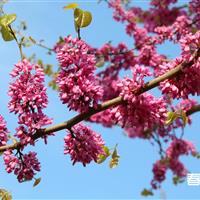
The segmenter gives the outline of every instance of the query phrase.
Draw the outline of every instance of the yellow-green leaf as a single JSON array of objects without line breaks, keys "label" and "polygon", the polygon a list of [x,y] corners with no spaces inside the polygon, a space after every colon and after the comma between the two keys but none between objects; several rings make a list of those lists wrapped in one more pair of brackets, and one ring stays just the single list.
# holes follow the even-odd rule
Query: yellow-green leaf
[{"label": "yellow-green leaf", "polygon": [[11,33],[9,28],[6,26],[1,26],[1,33],[4,40],[5,41],[10,41],[14,39],[14,37],[12,33]]},{"label": "yellow-green leaf", "polygon": [[103,148],[104,152],[104,154],[100,154],[98,157],[97,162],[99,164],[103,163],[106,159],[107,158],[110,156],[110,152],[108,147],[104,146]]},{"label": "yellow-green leaf", "polygon": [[7,26],[11,24],[12,22],[16,20],[16,14],[8,14],[10,15],[5,15],[1,17],[0,18],[0,25],[3,26]]},{"label": "yellow-green leaf", "polygon": [[92,16],[90,12],[81,10],[82,9],[76,8],[74,11],[74,20],[76,31],[81,28],[86,27],[90,24],[92,20]]},{"label": "yellow-green leaf", "polygon": [[150,190],[146,189],[144,189],[141,193],[142,196],[147,196],[145,197],[149,196],[152,196],[153,194],[154,193]]},{"label": "yellow-green leaf", "polygon": [[35,178],[35,181],[33,185],[33,187],[37,186],[41,181],[41,178],[37,178],[36,180]]},{"label": "yellow-green leaf", "polygon": [[4,189],[0,189],[0,196],[1,200],[12,200],[12,197],[10,193]]},{"label": "yellow-green leaf", "polygon": [[177,119],[178,115],[174,112],[168,112],[167,114],[167,118],[165,124],[167,125],[171,125],[169,124],[173,123],[174,120]]},{"label": "yellow-green leaf", "polygon": [[101,56],[97,58],[96,61],[96,67],[100,68],[104,66],[105,62],[105,60],[103,56]]},{"label": "yellow-green leaf", "polygon": [[76,3],[72,3],[68,4],[68,5],[63,7],[64,9],[65,10],[74,9],[80,5]]},{"label": "yellow-green leaf", "polygon": [[82,20],[80,26],[81,28],[86,27],[89,25],[90,25],[90,24],[92,20],[92,16],[90,12],[86,11],[83,12]]},{"label": "yellow-green leaf", "polygon": [[118,166],[119,162],[119,159],[120,157],[117,152],[117,149],[116,146],[112,154],[112,159],[111,159],[109,164],[110,168],[114,168]]}]

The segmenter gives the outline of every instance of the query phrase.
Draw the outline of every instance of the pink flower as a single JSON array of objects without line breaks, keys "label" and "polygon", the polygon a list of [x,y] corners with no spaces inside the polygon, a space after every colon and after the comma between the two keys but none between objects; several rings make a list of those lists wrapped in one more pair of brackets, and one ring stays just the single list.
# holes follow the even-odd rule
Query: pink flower
[{"label": "pink flower", "polygon": [[179,160],[175,159],[171,159],[173,160],[170,160],[169,165],[169,167],[176,176],[180,177],[184,177],[186,176],[188,171],[187,170],[183,164],[183,162],[182,164]]},{"label": "pink flower", "polygon": [[144,83],[144,77],[151,75],[149,68],[141,66],[136,65],[132,70],[133,75],[132,79],[128,78],[124,78],[121,82],[118,83],[118,86],[121,92],[120,95],[127,102],[114,108],[111,111],[114,116],[114,120],[120,124],[124,128],[129,137],[140,137],[145,138],[144,131],[148,129],[152,129],[156,124],[164,124],[166,117],[167,110],[166,109],[166,104],[163,98],[157,98],[147,92],[140,95],[135,95],[134,92],[143,87]]},{"label": "pink flower", "polygon": [[166,177],[165,176],[167,169],[167,165],[163,162],[159,160],[153,165],[153,171],[152,169],[154,176],[154,180],[160,182],[164,181]]},{"label": "pink flower", "polygon": [[[44,73],[41,67],[37,65],[33,65],[25,59],[22,61],[15,65],[15,67],[11,73],[11,75],[14,80],[10,85],[8,94],[11,98],[8,106],[10,111],[18,115],[18,122],[20,125],[20,133],[17,132],[16,136],[18,136],[23,144],[34,143],[30,139],[35,132],[37,130],[44,126],[52,123],[52,120],[45,115],[42,110],[47,107],[48,101],[46,92],[46,88],[44,86]],[[21,132],[23,130],[23,134]]]},{"label": "pink flower", "polygon": [[89,121],[97,123],[99,123],[104,126],[107,127],[111,128],[114,124],[115,125],[114,115],[111,111],[111,109],[107,109],[107,110],[100,112],[92,116],[91,116]]},{"label": "pink flower", "polygon": [[166,154],[168,158],[177,159],[180,157],[178,156],[184,155],[188,155],[189,153],[194,154],[196,153],[195,145],[190,142],[185,140],[179,139],[174,139],[168,148],[167,147]]},{"label": "pink flower", "polygon": [[65,42],[60,50],[57,51],[57,57],[59,61],[61,66],[61,70],[58,75],[57,82],[59,86],[60,98],[63,103],[68,105],[69,108],[81,112],[86,112],[89,108],[97,106],[98,102],[102,98],[103,92],[102,88],[98,84],[98,78],[94,75],[95,65],[95,59],[94,55],[90,54],[90,48],[84,41],[76,39],[78,38],[72,39],[69,35],[65,40]]},{"label": "pink flower", "polygon": [[64,154],[69,154],[74,165],[76,162],[80,162],[85,166],[91,162],[93,159],[96,163],[99,154],[103,154],[104,152],[102,148],[104,144],[104,142],[100,135],[93,131],[88,127],[81,124],[76,124],[72,129],[70,134],[66,135],[64,139],[65,143],[64,150]]},{"label": "pink flower", "polygon": [[196,22],[196,26],[198,30],[200,27],[200,1],[198,0],[191,0],[189,3],[189,7],[190,11],[193,15],[193,21]]},{"label": "pink flower", "polygon": [[21,182],[29,180],[33,180],[32,179],[36,173],[36,172],[40,171],[40,164],[37,158],[36,157],[36,153],[34,152],[29,152],[28,154],[24,154],[24,156],[22,153],[17,157],[13,155],[11,150],[8,150],[4,152],[4,162],[6,166],[6,171],[9,173],[14,172],[14,173],[17,177],[18,181]]},{"label": "pink flower", "polygon": [[0,146],[2,146],[6,145],[6,144],[8,140],[8,131],[6,125],[6,123],[3,117],[0,115]]},{"label": "pink flower", "polygon": [[[160,87],[162,91],[162,93],[167,95],[173,98],[182,98],[187,99],[189,95],[199,95],[200,93],[200,58],[196,59],[193,64],[188,62],[190,62],[193,58],[194,60],[192,53],[198,49],[192,47],[196,47],[196,40],[188,46],[186,43],[184,45],[184,41],[182,40],[183,47],[181,48],[183,49],[182,53],[182,57],[168,63],[165,63],[159,66],[160,70],[160,72],[156,75],[160,75],[172,69],[173,69],[184,62],[190,64],[185,64],[184,68],[182,69],[182,73],[178,74],[173,78],[169,80],[166,80],[160,83]],[[194,36],[200,38],[198,34]],[[187,40],[187,37],[184,39]]]}]

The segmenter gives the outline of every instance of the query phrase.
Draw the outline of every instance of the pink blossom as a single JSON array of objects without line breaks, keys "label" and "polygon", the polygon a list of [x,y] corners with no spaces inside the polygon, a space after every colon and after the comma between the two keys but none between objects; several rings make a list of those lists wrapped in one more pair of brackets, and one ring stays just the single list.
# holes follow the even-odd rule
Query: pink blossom
[{"label": "pink blossom", "polygon": [[68,105],[69,108],[81,112],[86,112],[89,108],[97,106],[99,100],[101,100],[103,92],[102,88],[98,84],[98,78],[94,75],[95,65],[95,59],[94,55],[90,54],[90,47],[83,41],[76,38],[72,40],[71,36],[65,37],[65,42],[62,47],[57,53],[57,57],[59,61],[61,66],[61,70],[58,76],[57,82],[59,86],[60,98],[63,103]]},{"label": "pink blossom", "polygon": [[6,125],[6,123],[3,117],[0,115],[0,146],[2,146],[6,145],[6,144],[8,140],[8,131]]},{"label": "pink blossom", "polygon": [[163,162],[159,160],[153,165],[153,171],[152,169],[154,176],[154,180],[159,181],[157,182],[161,182],[164,181],[166,177],[165,175],[167,170],[167,166],[165,162],[164,164],[164,160]]},{"label": "pink blossom", "polygon": [[145,137],[144,132],[145,130],[153,128],[155,124],[164,124],[166,117],[166,104],[163,98],[157,98],[147,92],[140,95],[139,96],[134,94],[134,91],[141,89],[144,84],[144,77],[151,75],[149,68],[141,66],[136,65],[132,70],[133,75],[132,79],[128,78],[124,78],[121,82],[118,83],[118,88],[119,86],[121,92],[120,95],[127,102],[114,108],[110,111],[114,114],[114,118],[127,132],[128,136],[133,137]]},{"label": "pink blossom", "polygon": [[74,165],[76,162],[80,162],[85,166],[91,162],[93,159],[96,163],[99,154],[103,154],[104,152],[102,148],[104,144],[104,142],[100,135],[93,131],[88,127],[83,125],[84,124],[77,124],[71,129],[71,133],[65,136],[64,140],[65,142],[64,150],[64,154],[69,154]]},{"label": "pink blossom", "polygon": [[19,157],[14,156],[11,150],[8,150],[4,152],[4,162],[6,166],[6,171],[9,173],[14,172],[14,173],[17,177],[18,181],[21,182],[28,180],[32,180],[32,179],[36,173],[36,172],[40,171],[40,164],[37,158],[36,157],[36,153],[34,152],[30,152],[27,154],[20,154]]},{"label": "pink blossom", "polygon": [[[44,73],[42,68],[38,65],[33,65],[25,59],[24,60],[15,65],[15,67],[11,73],[11,75],[14,80],[10,85],[8,94],[11,98],[8,106],[10,111],[18,115],[18,122],[20,126],[20,134],[17,132],[16,136],[18,136],[23,144],[31,143],[30,139],[36,130],[40,129],[41,127],[52,123],[52,120],[45,115],[42,110],[47,107],[48,101],[46,92],[46,88],[44,86]],[[23,134],[21,132],[23,130]]]},{"label": "pink blossom", "polygon": [[175,139],[175,141],[174,139],[168,148],[167,147],[166,154],[168,158],[170,158],[174,159],[178,159],[179,156],[184,155],[188,155],[189,153],[194,154],[196,153],[195,145],[190,142],[185,140],[179,139]]},{"label": "pink blossom", "polygon": [[99,123],[104,126],[106,127],[110,127],[109,128],[113,126],[114,125],[115,125],[114,115],[111,111],[111,109],[107,109],[107,110],[100,112],[92,116],[91,116],[89,121],[97,123]]},{"label": "pink blossom", "polygon": [[192,12],[193,17],[193,21],[196,22],[196,26],[199,30],[200,26],[200,1],[198,0],[191,0],[189,3],[189,7],[191,14]]},{"label": "pink blossom", "polygon": [[169,166],[169,167],[176,176],[180,177],[184,177],[186,176],[188,172],[183,163],[176,159],[172,159],[171,161],[170,159]]}]

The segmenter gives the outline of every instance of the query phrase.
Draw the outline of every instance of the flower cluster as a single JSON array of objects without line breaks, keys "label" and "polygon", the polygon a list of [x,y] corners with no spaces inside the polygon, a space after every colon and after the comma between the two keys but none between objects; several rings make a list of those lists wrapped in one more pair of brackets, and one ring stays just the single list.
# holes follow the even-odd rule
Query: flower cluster
[{"label": "flower cluster", "polygon": [[17,130],[16,136],[20,138],[22,144],[26,144],[31,142],[33,143],[32,137],[36,130],[40,129],[43,126],[50,124],[53,121],[45,115],[42,110],[47,107],[48,101],[46,92],[46,88],[44,86],[44,73],[42,68],[38,65],[32,65],[28,60],[24,59],[24,60],[15,65],[15,67],[11,73],[11,77],[15,80],[10,84],[8,95],[12,98],[11,99],[8,106],[10,111],[18,115],[18,122],[20,126]]},{"label": "flower cluster", "polygon": [[171,143],[169,147],[166,150],[166,157],[161,160],[158,160],[153,166],[153,170],[152,170],[154,175],[153,179],[151,183],[153,188],[155,189],[159,187],[160,183],[164,181],[166,177],[165,176],[168,169],[172,171],[174,175],[181,178],[186,176],[187,175],[187,171],[183,164],[179,159],[180,156],[183,155],[188,155],[189,153],[193,155],[197,152],[196,151],[194,144],[192,142],[180,139],[174,138]]},{"label": "flower cluster", "polygon": [[8,131],[6,125],[6,123],[3,117],[0,115],[0,146],[2,146],[6,145],[6,144],[8,140]]},{"label": "flower cluster", "polygon": [[30,152],[27,154],[22,154],[21,152],[17,152],[19,153],[19,157],[14,156],[11,150],[8,150],[4,152],[4,157],[3,157],[6,168],[6,171],[9,173],[14,172],[14,173],[17,177],[18,181],[21,182],[29,180],[33,180],[32,179],[36,173],[36,172],[40,171],[40,164],[36,156],[36,153],[34,152]]},{"label": "flower cluster", "polygon": [[97,123],[99,123],[104,126],[106,127],[110,127],[109,128],[113,126],[115,124],[114,115],[111,111],[113,109],[108,109],[104,111],[103,111],[92,116],[91,116],[89,121]]},{"label": "flower cluster", "polygon": [[102,147],[104,146],[104,142],[100,135],[93,131],[88,127],[82,124],[76,124],[71,130],[71,131],[64,139],[65,144],[64,149],[64,154],[69,154],[74,165],[76,162],[80,162],[85,166],[94,160],[96,163],[99,154],[104,154],[103,148]]},{"label": "flower cluster", "polygon": [[99,84],[102,86],[103,90],[103,95],[102,100],[104,101],[109,100],[118,96],[119,95],[119,91],[116,85],[117,82],[119,78],[119,73],[121,69],[126,70],[134,66],[136,62],[135,57],[132,51],[128,49],[128,48],[124,43],[120,43],[115,47],[110,44],[111,43],[106,43],[104,46],[99,49],[95,49],[95,55],[97,59],[97,64],[99,62],[103,64],[105,69],[101,70],[97,75],[99,78]]},{"label": "flower cluster", "polygon": [[133,75],[133,79],[127,78],[123,79],[122,81],[118,83],[118,87],[119,87],[121,92],[120,94],[127,103],[123,105],[118,106],[112,109],[112,112],[116,120],[126,131],[129,137],[142,137],[142,138],[146,137],[143,132],[148,129],[152,129],[154,125],[159,124],[164,124],[166,117],[167,110],[166,109],[166,104],[163,98],[157,98],[152,95],[148,93],[144,93],[138,96],[133,93],[144,86],[144,80],[143,80],[145,76],[150,76],[151,74],[148,68],[141,66],[136,65],[132,70]]},{"label": "flower cluster", "polygon": [[[199,70],[200,65],[198,66],[193,66],[184,70],[184,73],[181,74],[170,80],[163,81],[160,85],[161,89],[163,94],[169,95],[173,98],[188,98],[189,95],[199,95],[200,93],[200,75]],[[167,65],[173,68],[177,66],[183,62],[177,59],[175,61],[170,64],[172,65]]]},{"label": "flower cluster", "polygon": [[155,28],[154,31],[154,32],[158,34],[157,37],[157,41],[160,43],[164,42],[166,40],[171,40],[175,42],[179,42],[180,39],[188,34],[191,30],[190,24],[192,23],[188,16],[186,15],[182,15],[178,17],[177,17],[174,23],[169,26],[160,26]]},{"label": "flower cluster", "polygon": [[189,7],[192,14],[194,15],[193,19],[194,23],[195,21],[197,26],[198,30],[200,27],[200,1],[198,0],[191,0],[189,3]]},{"label": "flower cluster", "polygon": [[195,154],[196,151],[194,146],[192,142],[180,139],[174,139],[171,143],[167,150],[166,149],[166,154],[168,158],[174,159],[178,159],[180,157],[178,156],[184,155],[188,155],[189,153],[194,154]]},{"label": "flower cluster", "polygon": [[200,38],[200,31],[199,31],[194,34],[187,34],[185,37],[181,38],[180,42],[182,50],[181,57],[176,59],[175,60],[171,62],[165,63],[159,66],[158,74],[156,75],[160,75],[170,70],[183,63],[185,63],[183,69],[182,68],[183,73],[178,74],[175,78],[161,82],[160,86],[163,93],[169,95],[173,98],[188,98],[189,95],[199,95],[200,93],[200,58],[196,56],[197,57],[194,57],[194,53],[199,52]]},{"label": "flower cluster", "polygon": [[69,36],[65,38],[65,42],[60,50],[57,51],[57,57],[61,66],[61,69],[57,78],[57,82],[59,86],[60,98],[63,103],[68,105],[69,108],[80,112],[85,112],[91,107],[96,107],[98,102],[102,98],[103,92],[102,88],[98,84],[98,78],[94,75],[95,65],[95,56],[90,53],[90,47],[83,41],[77,38],[73,39]]}]

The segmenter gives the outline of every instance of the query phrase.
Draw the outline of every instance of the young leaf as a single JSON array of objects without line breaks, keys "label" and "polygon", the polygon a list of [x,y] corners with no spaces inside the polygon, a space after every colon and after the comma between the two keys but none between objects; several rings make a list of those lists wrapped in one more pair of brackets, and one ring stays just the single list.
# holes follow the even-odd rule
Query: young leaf
[{"label": "young leaf", "polygon": [[77,8],[74,10],[74,22],[76,30],[76,32],[78,28],[79,30],[81,22],[82,18],[83,12],[81,9]]},{"label": "young leaf", "polygon": [[112,154],[112,159],[110,161],[109,165],[111,169],[117,167],[119,163],[119,159],[120,157],[117,152],[117,149],[116,146]]},{"label": "young leaf", "polygon": [[81,28],[86,27],[90,24],[92,20],[92,16],[90,12],[86,11],[83,12],[82,20],[80,26]]},{"label": "young leaf", "polygon": [[96,61],[96,67],[100,68],[104,66],[105,62],[105,60],[103,56],[101,56],[97,58]]},{"label": "young leaf", "polygon": [[74,9],[80,5],[76,3],[72,3],[68,4],[68,5],[63,7],[64,9],[65,10]]},{"label": "young leaf", "polygon": [[174,176],[173,179],[174,186],[175,185],[177,185],[184,182],[184,179],[178,176]]},{"label": "young leaf", "polygon": [[11,24],[12,22],[16,20],[16,14],[8,14],[10,15],[5,15],[1,17],[0,18],[0,25],[3,26],[7,26]]},{"label": "young leaf", "polygon": [[103,163],[106,159],[107,158],[110,156],[110,152],[108,147],[104,146],[103,148],[104,152],[104,154],[100,154],[98,157],[97,162],[99,164]]},{"label": "young leaf", "polygon": [[167,125],[171,125],[169,124],[173,123],[174,120],[177,119],[178,115],[174,112],[168,112],[167,114],[167,118],[165,124]]},{"label": "young leaf", "polygon": [[0,196],[1,200],[12,200],[12,197],[10,193],[4,189],[0,189]]},{"label": "young leaf", "polygon": [[36,180],[35,178],[35,181],[33,185],[33,187],[37,186],[41,181],[41,178],[37,178]]},{"label": "young leaf", "polygon": [[150,190],[144,189],[141,193],[142,196],[147,196],[145,197],[149,196],[152,196],[153,194],[154,193]]},{"label": "young leaf", "polygon": [[90,24],[92,20],[92,16],[90,12],[81,10],[82,9],[76,8],[74,11],[74,20],[76,31],[81,28],[86,27]]},{"label": "young leaf", "polygon": [[14,39],[14,37],[12,33],[11,34],[10,30],[8,26],[1,26],[1,33],[4,40],[5,41],[10,41]]}]

